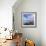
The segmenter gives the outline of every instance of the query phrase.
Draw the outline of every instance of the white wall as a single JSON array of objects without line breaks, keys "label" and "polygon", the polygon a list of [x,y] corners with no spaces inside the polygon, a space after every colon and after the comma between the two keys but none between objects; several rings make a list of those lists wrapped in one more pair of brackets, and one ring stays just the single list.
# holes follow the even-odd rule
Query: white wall
[{"label": "white wall", "polygon": [[41,37],[42,39],[41,38],[42,42],[42,46],[46,46],[46,0],[42,0],[41,3]]},{"label": "white wall", "polygon": [[12,7],[16,1],[17,0],[0,0],[0,27],[8,27],[6,28],[12,29]]},{"label": "white wall", "polygon": [[[18,30],[18,32],[22,32],[23,33],[23,36],[25,38],[27,37],[29,39],[33,40],[35,42],[36,46],[41,46],[41,33],[40,33],[41,32],[41,1],[40,0],[25,0],[25,1],[22,1],[23,2],[18,4],[17,2],[17,5],[19,5],[19,6],[16,7],[16,4],[13,6],[14,18],[15,19],[15,22],[14,22],[15,23],[15,29]],[[25,11],[25,12],[37,12],[37,27],[36,28],[23,28],[21,27],[21,12]],[[20,1],[21,2],[21,0]],[[19,4],[20,4],[20,5]]]}]

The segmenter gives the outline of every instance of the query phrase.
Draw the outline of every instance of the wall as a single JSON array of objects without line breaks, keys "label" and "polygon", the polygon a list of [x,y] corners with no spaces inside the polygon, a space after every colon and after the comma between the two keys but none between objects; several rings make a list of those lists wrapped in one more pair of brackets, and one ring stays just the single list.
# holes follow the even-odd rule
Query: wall
[{"label": "wall", "polygon": [[41,38],[42,44],[42,46],[46,46],[46,0],[42,0],[41,3],[41,37],[42,39]]},{"label": "wall", "polygon": [[0,27],[6,27],[10,29],[12,29],[12,8],[13,4],[17,1],[15,0],[0,0]]},{"label": "wall", "polygon": [[[14,21],[15,26],[15,30],[19,31],[17,32],[22,32],[23,34],[24,39],[27,39],[25,38],[33,40],[35,42],[36,46],[41,46],[41,32],[40,34],[41,30],[41,1],[39,0],[23,0],[25,1],[20,0],[20,1],[19,5],[18,3],[15,3],[14,7],[13,5],[13,10],[15,22]],[[37,27],[35,28],[22,28],[21,25],[21,12],[24,12],[22,11],[33,12],[37,12]],[[19,1],[18,0],[18,2],[19,2]]]},{"label": "wall", "polygon": [[[4,27],[9,29],[10,30],[11,30],[13,25],[11,24],[13,23],[12,18],[12,14],[13,16],[12,11],[12,7],[16,1],[17,0],[0,0],[0,30],[1,35],[0,33],[0,38],[5,38],[5,34],[6,36],[10,35],[10,32],[8,31],[6,32],[4,31],[3,30],[5,29],[2,30],[1,28],[1,27],[5,28]],[[3,32],[2,34],[1,32],[2,32],[3,31]],[[7,38],[9,38],[8,36]]]}]

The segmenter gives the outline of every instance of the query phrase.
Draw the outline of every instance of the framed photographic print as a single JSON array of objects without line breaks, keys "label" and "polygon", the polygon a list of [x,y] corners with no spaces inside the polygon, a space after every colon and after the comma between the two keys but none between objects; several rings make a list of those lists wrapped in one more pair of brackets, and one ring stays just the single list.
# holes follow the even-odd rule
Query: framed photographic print
[{"label": "framed photographic print", "polygon": [[21,26],[24,27],[36,27],[37,25],[37,12],[22,12],[21,15]]}]

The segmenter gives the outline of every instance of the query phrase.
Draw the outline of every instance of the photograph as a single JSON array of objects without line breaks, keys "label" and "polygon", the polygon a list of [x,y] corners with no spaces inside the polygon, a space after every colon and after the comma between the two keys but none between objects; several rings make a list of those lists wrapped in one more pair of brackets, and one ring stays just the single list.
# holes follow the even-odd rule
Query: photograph
[{"label": "photograph", "polygon": [[22,17],[21,15],[22,21],[22,27],[35,27],[36,25],[36,12],[23,12],[21,13]]}]

